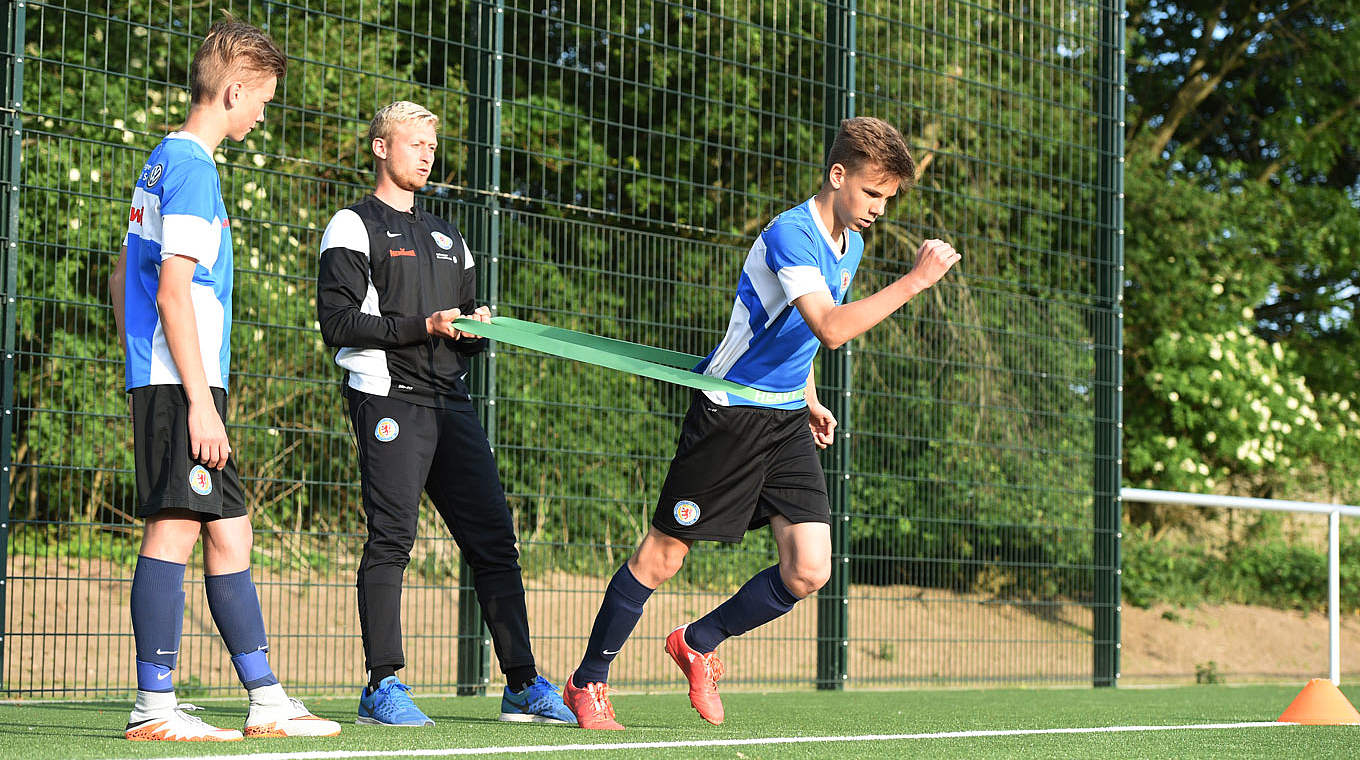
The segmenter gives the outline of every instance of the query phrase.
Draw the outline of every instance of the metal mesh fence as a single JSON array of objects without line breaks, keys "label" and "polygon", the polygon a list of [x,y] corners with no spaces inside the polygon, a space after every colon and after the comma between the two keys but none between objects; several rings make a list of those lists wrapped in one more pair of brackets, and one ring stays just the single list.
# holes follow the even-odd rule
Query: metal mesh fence
[{"label": "metal mesh fence", "polygon": [[[127,407],[107,283],[126,224],[128,195],[148,151],[187,114],[187,69],[198,40],[223,8],[270,31],[291,59],[265,123],[242,145],[224,142],[217,157],[237,248],[230,426],[256,528],[254,560],[276,671],[293,692],[345,692],[364,678],[352,579],[364,538],[355,456],[335,368],[315,326],[314,278],[321,233],[331,214],[367,192],[371,178],[362,137],[374,109],[398,97],[421,102],[443,117],[438,163],[420,203],[459,224],[478,258],[482,297],[502,314],[705,355],[722,335],[745,251],[768,219],[816,191],[825,144],[841,117],[874,114],[901,126],[921,168],[919,187],[904,193],[870,233],[854,293],[865,296],[906,271],[922,238],[946,237],[966,255],[955,274],[847,348],[818,356],[820,392],[840,417],[842,437],[824,459],[836,515],[834,580],[784,619],[724,645],[731,684],[786,687],[1001,682],[1112,682],[1117,672],[1118,143],[1121,4],[855,0],[664,2],[660,0],[397,2],[106,3],[7,2],[4,220],[5,414],[0,434],[4,564],[2,692],[63,697],[126,693],[134,686],[127,595],[139,539]],[[558,682],[576,665],[606,580],[645,532],[689,396],[681,389],[501,345],[481,360],[472,377],[517,525],[539,670]],[[497,673],[449,533],[427,507],[405,583],[406,681],[428,691],[476,691]],[[735,547],[697,546],[682,572],[657,594],[611,676],[621,689],[680,684],[660,650],[664,633],[708,610],[776,556],[764,531]],[[234,690],[235,679],[206,608],[200,560],[190,566],[179,693]]]}]

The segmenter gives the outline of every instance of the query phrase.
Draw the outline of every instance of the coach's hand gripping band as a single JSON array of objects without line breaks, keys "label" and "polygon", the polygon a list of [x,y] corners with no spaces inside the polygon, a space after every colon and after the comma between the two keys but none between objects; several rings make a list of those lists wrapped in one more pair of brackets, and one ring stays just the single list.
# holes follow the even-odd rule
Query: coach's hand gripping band
[{"label": "coach's hand gripping band", "polygon": [[770,392],[690,371],[703,357],[505,317],[494,317],[490,324],[463,317],[451,323],[458,330],[512,345],[559,357],[638,375],[704,391],[725,392],[759,403],[774,404],[800,400],[804,397],[804,389],[783,393]]}]

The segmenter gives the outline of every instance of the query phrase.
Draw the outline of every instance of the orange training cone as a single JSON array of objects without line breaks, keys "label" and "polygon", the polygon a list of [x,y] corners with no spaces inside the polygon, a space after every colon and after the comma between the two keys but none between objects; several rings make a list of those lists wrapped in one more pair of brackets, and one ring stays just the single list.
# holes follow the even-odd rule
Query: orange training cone
[{"label": "orange training cone", "polygon": [[1351,725],[1360,724],[1360,714],[1335,685],[1328,679],[1316,678],[1310,680],[1277,720],[1277,722],[1313,725]]}]

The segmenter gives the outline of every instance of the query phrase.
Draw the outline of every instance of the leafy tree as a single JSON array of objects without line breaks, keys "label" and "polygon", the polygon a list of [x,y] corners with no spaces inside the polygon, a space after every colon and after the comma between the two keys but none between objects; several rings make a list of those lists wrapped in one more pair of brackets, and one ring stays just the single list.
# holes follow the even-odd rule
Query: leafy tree
[{"label": "leafy tree", "polygon": [[1360,39],[1353,32],[1360,19],[1354,2],[1130,2],[1127,160],[1126,471],[1131,482],[1162,487],[1350,500],[1360,497],[1360,486],[1350,474],[1360,462],[1360,421],[1354,409],[1357,270],[1360,265],[1360,154]]}]

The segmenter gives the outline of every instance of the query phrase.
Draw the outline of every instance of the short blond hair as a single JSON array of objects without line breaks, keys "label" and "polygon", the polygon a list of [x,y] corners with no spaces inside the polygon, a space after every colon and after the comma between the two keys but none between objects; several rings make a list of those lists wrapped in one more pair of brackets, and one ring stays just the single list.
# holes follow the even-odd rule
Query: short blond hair
[{"label": "short blond hair", "polygon": [[871,164],[884,174],[894,177],[904,186],[908,187],[916,181],[916,168],[915,163],[899,131],[889,123],[873,117],[858,117],[843,120],[829,152],[824,170],[824,178],[834,164],[839,163],[851,174]]},{"label": "short blond hair", "polygon": [[286,70],[286,57],[266,33],[254,26],[236,19],[229,14],[224,14],[225,18],[210,27],[192,62],[190,74],[191,102],[197,104],[207,103],[217,96],[228,83],[243,75],[258,77],[269,75],[281,78]]},{"label": "short blond hair", "polygon": [[391,136],[397,125],[413,121],[428,124],[438,130],[440,118],[424,107],[414,102],[402,100],[391,103],[378,110],[371,121],[368,132],[368,140],[370,145],[374,139],[382,139],[386,142]]}]

